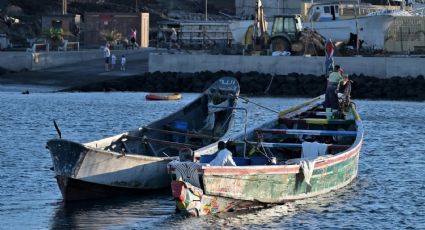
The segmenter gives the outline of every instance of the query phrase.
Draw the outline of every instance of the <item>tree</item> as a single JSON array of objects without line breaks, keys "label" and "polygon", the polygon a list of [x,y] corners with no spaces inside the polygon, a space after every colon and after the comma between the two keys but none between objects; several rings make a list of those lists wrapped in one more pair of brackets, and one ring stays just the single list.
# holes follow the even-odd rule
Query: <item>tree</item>
[{"label": "tree", "polygon": [[63,41],[65,34],[62,28],[59,29],[55,28],[50,28],[43,33],[46,38],[47,39],[53,43],[58,43]]},{"label": "tree", "polygon": [[107,43],[112,44],[117,44],[118,41],[122,40],[123,37],[121,33],[120,33],[115,30],[110,31],[104,30],[100,32],[100,35],[104,41],[105,40]]}]

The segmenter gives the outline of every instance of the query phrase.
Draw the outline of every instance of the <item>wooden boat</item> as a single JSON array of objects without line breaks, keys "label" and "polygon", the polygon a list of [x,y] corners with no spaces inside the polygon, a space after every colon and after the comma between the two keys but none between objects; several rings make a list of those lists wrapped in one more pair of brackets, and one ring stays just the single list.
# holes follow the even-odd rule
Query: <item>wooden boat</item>
[{"label": "wooden boat", "polygon": [[154,94],[150,93],[152,94],[148,94],[145,96],[146,100],[179,100],[183,97],[182,96],[180,93],[164,94],[157,94],[159,93]]},{"label": "wooden boat", "polygon": [[148,190],[161,189],[169,187],[171,180],[167,173],[167,163],[174,159],[178,156],[181,149],[186,148],[196,149],[207,144],[212,143],[227,133],[233,121],[233,110],[236,105],[240,89],[239,85],[236,79],[229,77],[224,77],[214,83],[194,101],[168,116],[153,122],[143,127],[107,138],[83,144],[63,139],[52,139],[47,142],[47,147],[50,152],[58,185],[65,200],[77,200],[108,197],[114,195],[138,193]]},{"label": "wooden boat", "polygon": [[172,179],[172,193],[178,209],[194,216],[260,206],[271,204],[278,204],[311,197],[330,192],[347,185],[357,176],[359,155],[363,140],[363,125],[353,103],[343,112],[325,112],[322,105],[325,96],[321,96],[295,107],[282,112],[279,116],[245,133],[239,134],[233,137],[234,145],[232,149],[234,160],[237,166],[212,166],[208,164],[216,155],[210,155],[217,151],[217,143],[195,150],[195,162],[185,161],[173,161],[169,163],[168,169]]}]

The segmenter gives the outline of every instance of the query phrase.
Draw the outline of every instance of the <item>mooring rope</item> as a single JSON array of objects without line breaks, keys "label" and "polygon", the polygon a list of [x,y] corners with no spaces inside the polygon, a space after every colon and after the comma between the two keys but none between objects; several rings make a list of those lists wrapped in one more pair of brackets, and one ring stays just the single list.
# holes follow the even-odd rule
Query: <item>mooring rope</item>
[{"label": "mooring rope", "polygon": [[271,108],[261,105],[255,102],[250,101],[249,99],[241,96],[236,96],[248,103],[251,103],[257,106],[270,111],[273,112],[274,112],[279,114],[280,112]]}]

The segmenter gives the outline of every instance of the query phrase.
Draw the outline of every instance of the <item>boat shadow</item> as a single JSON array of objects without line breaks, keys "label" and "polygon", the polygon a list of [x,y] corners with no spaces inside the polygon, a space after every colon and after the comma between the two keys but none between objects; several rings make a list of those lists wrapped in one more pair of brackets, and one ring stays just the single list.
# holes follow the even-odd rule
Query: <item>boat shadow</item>
[{"label": "boat shadow", "polygon": [[236,228],[244,228],[248,226],[256,225],[265,227],[270,225],[270,223],[279,223],[287,221],[292,218],[297,218],[304,213],[318,213],[316,214],[332,212],[346,208],[350,210],[350,207],[345,207],[341,204],[350,204],[350,200],[358,200],[362,195],[363,191],[365,188],[361,179],[357,178],[352,183],[340,189],[319,196],[277,205],[269,205],[262,208],[258,207],[251,209],[247,209],[231,212],[221,213],[214,215],[203,216],[206,222],[215,223],[216,226],[232,226]]},{"label": "boat shadow", "polygon": [[67,202],[61,202],[55,210],[52,218],[50,222],[50,229],[103,229],[118,226],[131,226],[136,221],[140,221],[145,218],[152,219],[158,216],[170,215],[175,213],[174,203],[171,199],[170,190],[159,190],[154,192],[141,195],[119,196],[119,197],[91,200],[86,200]]}]

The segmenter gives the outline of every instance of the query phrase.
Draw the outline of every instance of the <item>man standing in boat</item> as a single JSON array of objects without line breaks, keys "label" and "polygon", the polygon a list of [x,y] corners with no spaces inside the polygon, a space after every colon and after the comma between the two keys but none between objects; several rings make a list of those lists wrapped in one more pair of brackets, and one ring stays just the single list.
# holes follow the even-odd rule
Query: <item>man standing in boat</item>
[{"label": "man standing in boat", "polygon": [[330,71],[333,71],[334,67],[334,62],[333,58],[334,50],[334,46],[331,39],[329,39],[326,41],[325,48],[326,57],[325,62],[325,71],[326,77]]},{"label": "man standing in boat", "polygon": [[227,149],[226,150],[226,145],[223,141],[219,141],[218,146],[219,152],[218,152],[216,157],[209,163],[212,166],[236,166],[236,165],[232,157],[232,152]]},{"label": "man standing in boat", "polygon": [[325,101],[324,105],[326,109],[326,111],[332,110],[336,110],[339,108],[338,104],[337,89],[339,82],[343,80],[342,73],[343,75],[343,71],[342,69],[339,65],[335,65],[334,70],[329,76],[328,79],[326,92],[325,97]]}]

